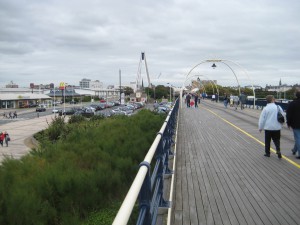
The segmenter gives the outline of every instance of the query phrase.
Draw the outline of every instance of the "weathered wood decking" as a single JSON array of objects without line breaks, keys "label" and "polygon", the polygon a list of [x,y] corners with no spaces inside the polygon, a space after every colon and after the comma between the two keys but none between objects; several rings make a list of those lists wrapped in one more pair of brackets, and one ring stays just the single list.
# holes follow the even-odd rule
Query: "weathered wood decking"
[{"label": "weathered wood decking", "polygon": [[[291,224],[300,224],[300,169],[293,165],[284,158],[280,159],[273,153],[270,158],[264,157],[264,146],[258,141],[264,142],[264,133],[258,133],[257,123],[260,110],[249,109],[235,111],[231,108],[226,109],[221,105],[207,101],[201,104],[199,109],[182,107],[179,117],[179,123],[176,152],[175,190],[173,198],[173,205],[172,224],[176,225],[203,224],[280,224],[284,225]],[[293,145],[292,132],[285,127],[282,131],[281,147],[283,155],[299,164],[300,160],[294,158],[290,150]],[[248,133],[242,132],[223,120],[223,118]]]}]

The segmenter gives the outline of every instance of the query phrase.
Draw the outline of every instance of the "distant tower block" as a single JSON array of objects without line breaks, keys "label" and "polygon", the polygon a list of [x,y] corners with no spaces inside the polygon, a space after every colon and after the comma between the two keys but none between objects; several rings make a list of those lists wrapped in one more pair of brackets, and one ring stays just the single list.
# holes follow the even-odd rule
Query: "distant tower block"
[{"label": "distant tower block", "polygon": [[151,88],[151,85],[149,73],[147,64],[145,52],[141,52],[141,55],[138,69],[137,76],[137,80],[136,84],[137,86],[137,90],[141,90],[142,88],[142,72],[141,74],[143,63],[145,66],[146,73],[147,75],[148,83],[148,87]]}]

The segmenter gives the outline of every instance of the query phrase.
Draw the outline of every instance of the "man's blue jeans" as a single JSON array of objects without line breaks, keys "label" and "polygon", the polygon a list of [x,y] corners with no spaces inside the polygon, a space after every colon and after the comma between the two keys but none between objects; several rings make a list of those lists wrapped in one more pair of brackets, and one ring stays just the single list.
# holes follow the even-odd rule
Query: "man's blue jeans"
[{"label": "man's blue jeans", "polygon": [[293,129],[295,143],[293,151],[294,152],[296,153],[298,150],[298,156],[300,156],[300,129]]}]

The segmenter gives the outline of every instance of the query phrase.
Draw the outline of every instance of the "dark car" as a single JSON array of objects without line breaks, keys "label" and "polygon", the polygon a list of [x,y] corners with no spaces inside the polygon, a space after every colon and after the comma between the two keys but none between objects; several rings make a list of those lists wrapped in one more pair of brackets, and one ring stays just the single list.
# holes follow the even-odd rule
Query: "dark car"
[{"label": "dark car", "polygon": [[34,103],[30,103],[29,106],[29,108],[37,107],[38,105]]},{"label": "dark car", "polygon": [[36,107],[36,112],[45,112],[46,110],[46,108],[42,107],[38,107],[37,109]]},{"label": "dark car", "polygon": [[65,115],[71,115],[75,114],[76,111],[73,109],[66,109],[65,111],[61,110],[58,112],[60,116]]},{"label": "dark car", "polygon": [[76,111],[75,115],[82,115],[82,116],[90,118],[91,117],[95,115],[95,112],[93,110],[89,109],[82,109],[77,111]]}]

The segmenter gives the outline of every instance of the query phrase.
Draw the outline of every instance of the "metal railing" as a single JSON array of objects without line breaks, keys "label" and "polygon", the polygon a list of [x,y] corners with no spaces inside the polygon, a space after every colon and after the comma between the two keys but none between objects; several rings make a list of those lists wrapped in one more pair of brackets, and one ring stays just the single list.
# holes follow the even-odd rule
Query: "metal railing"
[{"label": "metal railing", "polygon": [[[169,168],[169,158],[173,153],[172,151],[173,137],[175,133],[177,116],[178,112],[179,104],[178,98],[174,106],[168,115],[163,125],[157,135],[147,154],[144,159],[144,161],[140,163],[140,168],[118,212],[114,220],[113,225],[125,225],[127,224],[138,197],[139,197],[139,214],[136,225],[155,225],[157,218],[159,207],[170,207],[170,202],[165,200],[163,197],[164,184],[163,183],[164,175],[174,173]],[[154,156],[156,160],[152,171],[151,169],[151,162]]]}]

